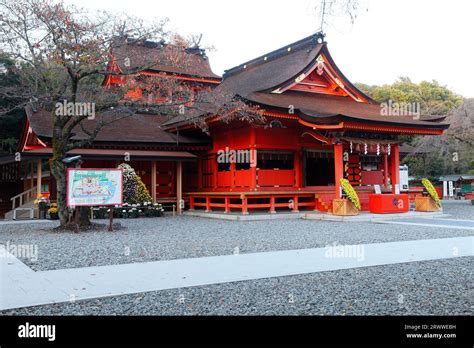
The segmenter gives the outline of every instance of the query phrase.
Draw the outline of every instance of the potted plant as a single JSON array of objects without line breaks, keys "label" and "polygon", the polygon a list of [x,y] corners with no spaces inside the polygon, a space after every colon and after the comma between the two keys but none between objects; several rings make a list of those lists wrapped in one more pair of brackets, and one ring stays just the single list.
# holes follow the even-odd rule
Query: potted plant
[{"label": "potted plant", "polygon": [[415,210],[423,212],[434,212],[438,211],[441,207],[441,203],[440,199],[436,190],[432,184],[427,178],[422,178],[422,184],[427,192],[427,196],[421,196],[415,197]]},{"label": "potted plant", "polygon": [[360,201],[356,191],[355,190],[347,179],[341,179],[340,183],[346,198],[336,199],[333,200],[333,214],[341,216],[351,216],[358,215],[361,208]]},{"label": "potted plant", "polygon": [[57,206],[52,205],[48,210],[49,218],[52,220],[57,220],[58,218],[58,210]]},{"label": "potted plant", "polygon": [[37,199],[34,202],[35,207],[39,208],[38,209],[39,214],[38,218],[41,219],[45,219],[49,203],[49,199],[46,197],[42,195],[39,195]]}]

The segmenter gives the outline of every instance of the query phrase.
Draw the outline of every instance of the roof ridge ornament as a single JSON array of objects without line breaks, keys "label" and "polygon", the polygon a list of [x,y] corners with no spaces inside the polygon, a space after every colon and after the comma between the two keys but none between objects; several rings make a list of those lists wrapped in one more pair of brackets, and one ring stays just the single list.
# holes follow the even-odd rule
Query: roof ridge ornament
[{"label": "roof ridge ornament", "polygon": [[315,42],[320,44],[325,43],[325,38],[326,34],[322,31],[317,31],[313,36],[313,38]]}]

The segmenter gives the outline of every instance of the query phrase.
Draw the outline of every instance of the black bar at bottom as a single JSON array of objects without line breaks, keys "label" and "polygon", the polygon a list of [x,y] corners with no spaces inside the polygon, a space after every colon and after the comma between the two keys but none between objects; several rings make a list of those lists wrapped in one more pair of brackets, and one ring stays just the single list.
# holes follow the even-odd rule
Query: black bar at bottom
[{"label": "black bar at bottom", "polygon": [[[148,344],[172,345],[179,344],[206,345],[253,344],[262,345],[269,344],[290,345],[350,345],[371,344],[425,346],[447,345],[451,347],[471,347],[474,341],[472,332],[473,322],[472,317],[337,317],[76,317],[58,316],[36,317],[20,316],[10,317],[2,316],[0,320],[0,344],[2,348],[18,345],[29,345],[86,344],[90,345],[129,344],[134,346]],[[54,325],[54,341],[47,337],[31,337],[43,332],[43,336],[48,336],[46,327],[39,327],[33,325]]]}]

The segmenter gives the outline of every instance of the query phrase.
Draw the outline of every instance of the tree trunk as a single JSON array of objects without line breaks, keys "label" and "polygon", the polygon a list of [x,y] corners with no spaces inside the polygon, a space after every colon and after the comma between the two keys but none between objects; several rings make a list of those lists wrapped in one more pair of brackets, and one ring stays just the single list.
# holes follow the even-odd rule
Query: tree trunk
[{"label": "tree trunk", "polygon": [[[53,128],[52,144],[53,154],[51,166],[52,174],[56,180],[57,194],[58,214],[61,227],[66,227],[69,222],[69,210],[68,212],[66,193],[67,195],[67,182],[66,178],[67,174],[67,165],[62,160],[66,158],[70,134],[65,134],[64,130],[66,124],[59,116],[55,115],[55,111],[51,113]],[[88,209],[84,207],[77,210],[80,215],[79,223],[80,227],[86,227],[90,225],[90,222],[88,213]]]},{"label": "tree trunk", "polygon": [[89,227],[91,224],[90,218],[89,213],[90,215],[90,211],[89,207],[80,207],[80,221],[79,223],[80,227]]},{"label": "tree trunk", "polygon": [[60,222],[61,227],[65,227],[67,224],[69,219],[69,215],[67,207],[66,196],[66,168],[65,164],[61,160],[61,155],[59,158],[53,151],[52,169],[52,173],[55,178],[57,187],[57,194],[58,214]]},{"label": "tree trunk", "polygon": [[[67,183],[66,179],[67,171],[67,166],[62,162],[61,157],[57,157],[53,151],[52,170],[53,174],[56,180],[57,188],[57,193],[58,213],[61,227],[65,227],[69,221],[69,211],[68,211],[66,195],[67,191]],[[79,219],[79,227],[87,227],[91,225],[88,207],[78,207],[80,216]]]}]

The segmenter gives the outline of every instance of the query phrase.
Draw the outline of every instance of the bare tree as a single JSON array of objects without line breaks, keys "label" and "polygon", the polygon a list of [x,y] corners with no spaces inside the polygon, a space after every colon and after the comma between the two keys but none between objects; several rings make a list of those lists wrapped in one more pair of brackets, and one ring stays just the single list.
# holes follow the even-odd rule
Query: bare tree
[{"label": "bare tree", "polygon": [[450,137],[462,143],[469,145],[471,149],[471,153],[474,146],[474,97],[469,99],[465,99],[463,103],[456,109],[452,112],[448,118],[449,123],[450,122],[451,126],[447,133],[448,137]]},{"label": "bare tree", "polygon": [[316,10],[320,19],[320,24],[319,31],[324,32],[325,29],[332,24],[333,20],[337,17],[348,16],[352,25],[355,21],[359,11],[361,7],[361,0],[317,0],[318,3],[316,7]]},{"label": "bare tree", "polygon": [[[132,115],[146,108],[151,112],[167,110],[172,117],[185,105],[187,110],[183,117],[188,118],[197,125],[205,127],[204,120],[210,110],[222,114],[226,119],[237,118],[248,120],[261,117],[259,112],[231,96],[222,95],[218,96],[206,91],[200,96],[187,94],[179,81],[161,76],[151,79],[138,75],[143,71],[161,62],[147,60],[124,71],[111,70],[114,52],[124,45],[149,41],[170,42],[167,54],[161,58],[176,65],[185,64],[183,51],[190,43],[178,36],[165,31],[166,19],[148,24],[139,19],[126,16],[114,16],[105,12],[90,13],[82,9],[49,0],[0,0],[0,49],[16,61],[20,81],[18,86],[9,86],[0,89],[0,96],[15,101],[13,108],[22,108],[28,105],[50,111],[52,122],[52,173],[57,183],[58,204],[61,227],[68,223],[68,213],[66,205],[66,164],[62,161],[70,150],[91,145],[101,131],[110,121],[100,120],[94,129],[86,129],[82,123],[90,116],[73,113],[59,114],[55,106],[65,100],[69,103],[93,103],[98,111],[113,112],[115,120]],[[171,91],[169,98],[163,103],[147,102],[127,97],[131,87],[159,91]],[[99,80],[108,75],[128,76],[127,83],[121,87],[103,88]],[[88,136],[84,139],[74,138],[78,129]],[[6,113],[13,107],[10,103],[1,113]]]}]

